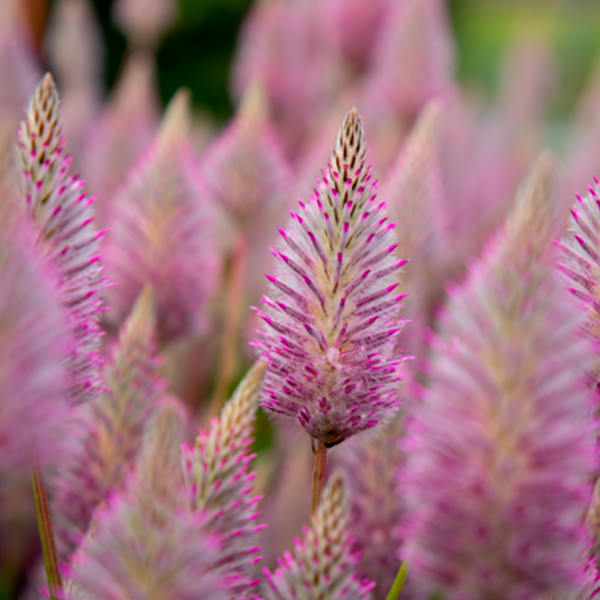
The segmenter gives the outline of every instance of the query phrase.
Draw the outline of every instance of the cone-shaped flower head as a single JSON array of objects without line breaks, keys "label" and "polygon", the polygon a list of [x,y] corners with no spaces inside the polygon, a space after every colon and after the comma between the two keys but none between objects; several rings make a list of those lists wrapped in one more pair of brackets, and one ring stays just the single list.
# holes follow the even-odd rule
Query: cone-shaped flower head
[{"label": "cone-shaped flower head", "polygon": [[197,329],[204,310],[205,303],[214,283],[214,264],[209,241],[211,223],[207,216],[190,145],[187,138],[189,103],[189,95],[183,90],[170,103],[160,132],[154,145],[131,172],[115,202],[115,209],[110,223],[111,235],[107,245],[106,259],[108,274],[119,284],[111,289],[110,304],[120,321],[128,313],[143,287],[147,284],[152,285],[156,300],[158,329],[161,341],[166,341]]},{"label": "cone-shaped flower head", "polygon": [[348,532],[349,520],[348,500],[341,475],[335,474],[329,481],[324,491],[320,506],[312,517],[310,525],[304,532],[302,539],[295,539],[293,553],[286,552],[282,558],[278,559],[279,567],[272,573],[265,569],[266,583],[263,594],[266,600],[357,600],[370,598],[370,590],[376,585],[368,580],[361,580],[356,573],[356,564],[359,557],[351,551],[352,540]]},{"label": "cone-shaped flower head", "polygon": [[257,524],[258,513],[256,507],[259,497],[252,497],[254,473],[249,472],[251,462],[255,455],[250,451],[253,440],[253,426],[260,388],[264,379],[265,362],[258,362],[249,372],[239,385],[231,399],[223,408],[218,419],[213,419],[208,431],[200,431],[194,446],[184,446],[184,473],[191,496],[192,510],[205,510],[210,516],[210,529],[218,534],[223,541],[219,557],[213,564],[223,570],[236,573],[235,589],[242,593],[254,583],[251,579],[252,566],[258,558],[258,531],[263,526]]},{"label": "cone-shaped flower head", "polygon": [[42,463],[60,448],[64,432],[60,429],[67,414],[67,406],[64,400],[67,381],[63,360],[69,350],[70,340],[64,314],[58,296],[53,272],[47,272],[42,258],[36,250],[30,232],[11,221],[5,213],[0,221],[0,346],[0,481],[7,474],[25,471],[35,462]]},{"label": "cone-shaped flower head", "polygon": [[308,203],[301,202],[298,213],[293,212],[287,231],[279,230],[283,239],[279,250],[273,250],[277,263],[277,277],[270,277],[273,295],[262,299],[266,309],[260,315],[266,326],[256,344],[268,362],[262,405],[272,411],[293,417],[315,438],[330,446],[373,426],[393,413],[398,404],[397,391],[401,361],[394,348],[394,341],[401,327],[399,320],[398,270],[404,262],[395,256],[394,224],[387,221],[385,204],[378,201],[375,193],[377,186],[366,163],[362,124],[356,109],[352,109],[347,115],[338,134],[330,160]]},{"label": "cone-shaped flower head", "polygon": [[207,153],[204,166],[205,176],[210,193],[223,208],[237,227],[257,226],[266,214],[283,201],[283,192],[289,184],[291,177],[289,168],[285,160],[274,129],[268,120],[265,92],[262,87],[256,85],[250,87],[246,93],[234,121],[217,140]]},{"label": "cone-shaped flower head", "polygon": [[65,142],[62,132],[59,97],[52,77],[47,73],[36,89],[19,132],[20,156],[27,215],[31,220],[36,231],[36,242],[57,271],[62,302],[67,309],[75,343],[67,364],[71,379],[70,400],[79,403],[95,397],[101,391],[99,346],[101,333],[98,322],[102,290],[105,284],[102,278],[99,251],[99,234],[93,227],[93,198],[87,198],[83,190],[84,182],[77,177],[69,175],[70,158],[64,151]]},{"label": "cone-shaped flower head", "polygon": [[464,285],[454,292],[442,321],[431,364],[431,386],[422,403],[416,407],[406,445],[408,456],[404,485],[407,506],[406,559],[424,598],[438,591],[446,600],[537,598],[552,593],[564,598],[577,589],[585,560],[583,520],[591,492],[589,483],[595,445],[589,417],[589,396],[582,377],[589,353],[588,344],[580,335],[581,318],[556,266],[551,240],[556,224],[556,209],[548,197],[552,160],[541,158],[521,191],[507,224]]},{"label": "cone-shaped flower head", "polygon": [[577,201],[571,210],[572,217],[569,222],[568,232],[562,240],[561,246],[563,253],[560,268],[570,279],[570,290],[577,297],[583,301],[587,318],[585,325],[585,329],[595,348],[595,358],[592,368],[591,376],[593,386],[598,389],[598,381],[600,377],[600,362],[598,358],[600,351],[600,183],[596,179],[594,185],[589,187],[589,192],[585,197],[577,196]]},{"label": "cone-shaped flower head", "polygon": [[127,490],[109,499],[108,505],[96,511],[94,525],[74,557],[72,568],[73,592],[70,598],[117,600],[128,598],[142,598],[150,600],[195,600],[199,598],[210,600],[226,600],[230,597],[224,589],[226,585],[222,577],[210,570],[211,561],[218,550],[218,540],[206,532],[206,519],[199,513],[191,514],[184,505],[183,485],[179,445],[183,439],[184,421],[177,405],[167,402],[158,411],[145,434],[137,465],[136,473]]},{"label": "cone-shaped flower head", "polygon": [[71,451],[61,472],[55,497],[54,506],[58,550],[64,561],[69,557],[87,530],[93,512],[98,505],[105,501],[108,495],[122,489],[140,446],[144,427],[165,384],[158,375],[159,365],[156,354],[154,304],[150,288],[146,288],[140,296],[131,314],[123,326],[105,367],[104,374],[108,390],[96,401],[80,408],[81,412],[76,418]]}]

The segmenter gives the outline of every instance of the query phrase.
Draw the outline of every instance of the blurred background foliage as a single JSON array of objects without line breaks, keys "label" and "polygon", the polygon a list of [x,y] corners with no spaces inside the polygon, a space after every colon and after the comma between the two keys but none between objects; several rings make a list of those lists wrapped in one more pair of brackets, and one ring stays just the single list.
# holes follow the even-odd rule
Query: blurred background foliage
[{"label": "blurred background foliage", "polygon": [[[489,96],[494,95],[500,60],[510,41],[517,34],[547,39],[554,52],[559,70],[555,92],[550,107],[550,118],[561,118],[569,113],[600,53],[600,3],[596,0],[449,0],[449,8],[458,51],[458,78]],[[207,111],[217,122],[223,123],[231,116],[233,109],[228,89],[229,67],[242,21],[253,0],[179,0],[179,17],[160,46],[158,54],[158,75],[161,97],[164,103],[181,86],[188,86],[192,91],[196,108]],[[105,79],[108,90],[115,83],[127,49],[125,38],[111,19],[112,0],[92,0],[100,25],[105,45]],[[22,0],[37,6],[38,13],[48,13],[57,0],[51,0],[43,9],[44,0]]]}]

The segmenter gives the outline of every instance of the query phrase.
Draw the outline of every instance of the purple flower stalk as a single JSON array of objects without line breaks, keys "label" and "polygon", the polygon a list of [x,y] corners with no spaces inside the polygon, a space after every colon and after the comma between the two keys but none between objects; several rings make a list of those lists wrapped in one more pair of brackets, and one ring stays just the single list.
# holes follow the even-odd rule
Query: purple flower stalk
[{"label": "purple flower stalk", "polygon": [[580,334],[581,317],[556,268],[552,244],[557,212],[549,197],[551,160],[542,158],[517,196],[517,202],[505,227],[464,285],[454,291],[441,321],[431,363],[431,383],[422,404],[416,405],[405,448],[408,454],[404,486],[407,507],[405,555],[414,581],[424,598],[438,592],[446,600],[478,600],[482,598],[539,598],[551,593],[562,599],[579,588],[585,558],[583,518],[589,502],[594,446],[589,397],[581,376],[589,358],[589,346]]},{"label": "purple flower stalk", "polygon": [[249,372],[239,385],[230,401],[224,406],[218,419],[213,419],[208,431],[200,431],[194,446],[184,445],[184,474],[191,497],[192,510],[206,512],[209,516],[209,526],[222,540],[222,547],[217,560],[212,562],[219,570],[234,574],[233,586],[238,592],[243,593],[256,583],[251,576],[253,565],[259,560],[258,531],[264,526],[256,523],[259,516],[257,505],[260,498],[253,496],[252,482],[256,473],[250,471],[250,465],[255,455],[250,451],[253,440],[253,426],[260,388],[263,380],[266,365],[260,361]]},{"label": "purple flower stalk", "polygon": [[302,539],[295,539],[293,553],[287,552],[278,560],[279,566],[272,574],[268,569],[264,569],[266,579],[263,593],[265,600],[301,600],[324,599],[355,600],[371,598],[370,593],[375,584],[367,579],[361,579],[356,573],[358,558],[351,550],[352,540],[348,532],[349,522],[348,498],[343,485],[342,477],[338,474],[332,477],[324,491],[322,501],[317,511],[312,518],[309,527],[305,529]]},{"label": "purple flower stalk", "polygon": [[157,412],[145,434],[134,476],[125,491],[110,497],[107,504],[96,512],[92,528],[75,555],[71,567],[71,592],[67,594],[68,600],[121,600],[125,598],[136,598],[182,600],[227,600],[232,597],[228,592],[228,583],[220,574],[210,571],[211,562],[219,547],[219,539],[207,532],[206,515],[190,512],[185,505],[185,495],[180,460],[180,444],[183,440],[185,425],[180,409],[175,403],[165,403]]},{"label": "purple flower stalk", "polygon": [[79,403],[95,398],[102,389],[100,373],[101,359],[99,352],[101,331],[98,323],[102,291],[105,286],[99,254],[99,243],[102,232],[97,232],[93,226],[94,215],[92,207],[93,198],[86,197],[83,187],[84,182],[77,177],[69,175],[70,158],[64,151],[65,142],[62,132],[59,95],[51,75],[47,73],[36,89],[19,132],[20,158],[26,202],[26,212],[36,231],[36,242],[45,256],[57,271],[61,300],[67,311],[75,340],[68,362],[68,371],[71,378],[69,395],[72,402]]},{"label": "purple flower stalk", "polygon": [[395,340],[402,325],[399,318],[398,271],[405,262],[395,256],[394,223],[388,223],[385,204],[376,199],[377,184],[366,164],[362,125],[357,110],[353,109],[347,114],[337,137],[331,158],[308,203],[300,202],[300,211],[292,212],[287,232],[280,229],[282,240],[278,250],[272,250],[277,262],[277,276],[267,276],[271,283],[272,295],[263,297],[264,310],[259,313],[266,326],[255,343],[268,363],[262,405],[272,411],[295,418],[313,438],[330,447],[359,432],[373,427],[393,413],[399,404],[397,389],[401,359],[395,350]]},{"label": "purple flower stalk", "polygon": [[108,389],[97,401],[78,408],[74,421],[69,452],[59,478],[53,506],[56,518],[57,547],[62,560],[67,560],[87,531],[93,511],[110,495],[122,489],[141,445],[144,427],[165,387],[165,383],[159,376],[160,365],[156,355],[154,303],[150,289],[146,288],[140,296],[131,314],[123,326],[104,369],[104,376]]}]

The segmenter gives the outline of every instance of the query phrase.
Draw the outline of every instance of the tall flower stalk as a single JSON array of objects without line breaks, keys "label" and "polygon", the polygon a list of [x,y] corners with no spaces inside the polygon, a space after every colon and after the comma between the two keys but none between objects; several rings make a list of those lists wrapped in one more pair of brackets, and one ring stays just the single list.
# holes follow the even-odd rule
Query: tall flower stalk
[{"label": "tall flower stalk", "polygon": [[[367,164],[362,124],[356,109],[352,109],[346,116],[337,136],[329,162],[308,202],[300,202],[298,212],[292,212],[287,231],[279,229],[282,239],[278,249],[272,250],[277,262],[277,276],[269,276],[272,295],[263,297],[264,311],[258,311],[266,327],[255,342],[268,364],[261,405],[272,411],[295,419],[311,435],[316,456],[314,481],[318,489],[322,484],[326,449],[362,431],[372,428],[392,414],[400,403],[397,394],[401,360],[393,344],[402,326],[399,316],[398,271],[405,262],[395,257],[394,224],[388,222],[385,203],[378,202],[376,196],[377,185]],[[313,494],[313,509],[318,504],[319,490]]]}]

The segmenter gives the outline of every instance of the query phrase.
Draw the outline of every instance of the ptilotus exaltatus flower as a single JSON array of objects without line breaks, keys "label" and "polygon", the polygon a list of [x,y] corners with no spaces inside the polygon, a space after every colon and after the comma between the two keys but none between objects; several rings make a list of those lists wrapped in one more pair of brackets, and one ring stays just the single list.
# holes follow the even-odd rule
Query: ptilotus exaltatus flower
[{"label": "ptilotus exaltatus flower", "polygon": [[268,276],[273,294],[262,299],[266,309],[259,314],[266,326],[255,343],[268,362],[262,405],[275,412],[295,418],[313,438],[330,447],[359,432],[373,427],[394,412],[398,405],[397,390],[401,361],[395,350],[395,339],[401,328],[399,317],[398,271],[404,262],[395,256],[394,224],[388,222],[385,204],[376,199],[377,185],[366,162],[362,125],[356,108],[347,114],[339,131],[329,163],[308,202],[299,202],[300,210],[292,213],[287,232],[280,228],[282,240],[278,250],[273,250],[277,263],[277,277]]},{"label": "ptilotus exaltatus flower", "polygon": [[185,507],[182,471],[180,463],[180,444],[183,440],[185,426],[179,405],[168,402],[160,407],[145,433],[142,448],[138,457],[135,473],[126,490],[111,496],[106,506],[100,508],[94,515],[94,523],[73,559],[70,571],[73,591],[68,599],[121,600],[125,598],[144,598],[150,600],[195,600],[199,598],[210,600],[228,600],[227,583],[222,576],[210,570],[211,562],[219,547],[219,539],[207,532],[205,515],[193,513]]},{"label": "ptilotus exaltatus flower", "polygon": [[93,512],[109,495],[123,488],[141,444],[143,429],[165,387],[165,383],[159,376],[159,363],[156,354],[154,304],[150,288],[146,288],[140,296],[131,314],[124,324],[104,369],[104,375],[108,390],[96,401],[80,407],[74,423],[71,448],[59,478],[54,501],[54,507],[58,550],[61,557],[67,560],[87,530]]},{"label": "ptilotus exaltatus flower", "polygon": [[266,580],[263,593],[265,600],[357,600],[370,598],[370,591],[376,584],[366,579],[360,579],[355,571],[358,556],[351,551],[352,540],[348,532],[349,521],[348,500],[341,476],[337,474],[331,477],[324,491],[321,503],[316,513],[312,516],[310,525],[304,532],[302,539],[295,539],[293,553],[286,552],[282,558],[278,559],[279,567],[272,573],[265,568]]},{"label": "ptilotus exaltatus flower", "polygon": [[549,196],[552,160],[543,157],[519,192],[508,221],[464,285],[453,291],[433,349],[430,386],[421,405],[416,405],[406,444],[407,466],[403,484],[407,506],[406,559],[424,598],[438,591],[447,600],[474,600],[482,598],[537,598],[552,593],[564,598],[577,589],[583,570],[586,543],[582,521],[591,493],[589,481],[593,463],[594,441],[589,415],[590,399],[582,377],[590,349],[580,334],[581,318],[556,266],[551,237],[556,233],[557,208]]},{"label": "ptilotus exaltatus flower", "polygon": [[0,223],[0,347],[0,490],[7,475],[24,474],[33,463],[43,464],[60,449],[64,434],[62,427],[68,411],[63,395],[67,388],[67,379],[64,367],[64,358],[71,342],[57,291],[53,272],[49,272],[33,243],[31,232],[7,214],[5,205]]},{"label": "ptilotus exaltatus flower", "polygon": [[218,419],[213,419],[207,431],[200,431],[194,446],[184,445],[184,474],[191,496],[192,510],[207,511],[210,521],[208,526],[222,538],[222,547],[217,560],[211,563],[221,570],[235,575],[233,586],[240,592],[244,592],[255,583],[251,577],[252,566],[259,558],[258,531],[263,527],[255,522],[258,518],[257,505],[259,497],[253,497],[252,483],[255,473],[249,472],[251,460],[256,456],[250,451],[253,440],[253,426],[260,388],[264,378],[265,364],[259,361],[240,383],[233,396],[223,408]]},{"label": "ptilotus exaltatus flower", "polygon": [[92,207],[93,198],[86,197],[81,179],[68,173],[71,159],[65,152],[65,140],[62,133],[59,96],[51,75],[47,74],[35,90],[19,132],[20,158],[27,216],[32,222],[36,232],[36,242],[57,271],[61,300],[67,311],[75,340],[67,365],[71,379],[69,396],[72,402],[79,403],[95,397],[101,390],[99,345],[101,333],[98,322],[102,290],[106,286],[101,274],[99,243],[102,233],[95,230],[93,224],[94,215]]},{"label": "ptilotus exaltatus flower", "polygon": [[107,243],[106,258],[107,272],[119,285],[112,288],[109,297],[111,310],[119,321],[127,315],[141,290],[147,284],[151,285],[155,294],[159,339],[164,342],[198,330],[206,302],[213,288],[215,262],[209,241],[211,231],[207,205],[202,194],[193,152],[188,137],[189,94],[182,90],[173,99],[169,105],[160,131],[154,144],[133,169],[115,199],[113,217],[109,224],[111,235]]},{"label": "ptilotus exaltatus flower", "polygon": [[560,267],[570,280],[570,291],[583,302],[587,319],[585,325],[585,330],[591,341],[595,350],[594,354],[595,358],[590,375],[593,387],[597,389],[599,385],[600,371],[600,361],[597,357],[600,353],[600,184],[596,178],[594,185],[589,185],[589,193],[584,197],[577,195],[577,201],[570,211],[572,216],[569,222],[568,231],[561,241],[561,249],[563,253]]}]

